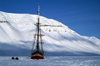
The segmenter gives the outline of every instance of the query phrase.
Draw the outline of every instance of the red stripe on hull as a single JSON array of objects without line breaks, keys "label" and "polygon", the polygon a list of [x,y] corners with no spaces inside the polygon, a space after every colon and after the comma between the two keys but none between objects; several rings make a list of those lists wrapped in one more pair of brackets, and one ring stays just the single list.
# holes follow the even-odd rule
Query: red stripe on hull
[{"label": "red stripe on hull", "polygon": [[44,59],[44,57],[42,53],[38,52],[33,52],[35,53],[32,53],[31,59]]}]

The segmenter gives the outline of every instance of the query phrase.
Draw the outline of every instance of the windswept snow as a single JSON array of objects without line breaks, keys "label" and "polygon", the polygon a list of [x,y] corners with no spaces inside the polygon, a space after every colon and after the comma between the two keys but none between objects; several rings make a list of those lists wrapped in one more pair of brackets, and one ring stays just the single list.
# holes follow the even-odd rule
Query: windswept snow
[{"label": "windswept snow", "polygon": [[[19,60],[13,60],[12,61],[11,56],[1,56],[0,59],[0,66],[100,66],[100,56],[48,56],[44,58],[46,59],[39,60],[35,60],[29,59],[25,57],[21,57],[20,55]],[[15,57],[16,59],[16,56]]]},{"label": "windswept snow", "polygon": [[[45,52],[50,53],[50,55],[59,55],[57,54],[62,55],[96,55],[94,54],[98,55],[99,54],[100,56],[100,40],[95,37],[92,37],[82,36],[77,33],[69,28],[65,25],[60,22],[59,22],[55,20],[46,18],[47,17],[40,16],[40,19],[42,34],[46,35],[43,38],[44,43],[43,47]],[[0,51],[3,52],[4,52],[4,54],[12,55],[9,53],[7,53],[7,51],[15,53],[14,52],[16,51],[17,53],[14,54],[17,54],[18,53],[19,49],[20,49],[20,52],[19,53],[25,52],[26,51],[24,50],[29,51],[31,50],[34,37],[33,37],[35,33],[36,28],[35,24],[37,23],[37,15],[25,14],[19,14],[9,13],[1,12],[0,10],[0,47],[1,45],[0,49],[3,49],[1,50]],[[6,48],[9,48],[9,47],[11,48],[6,50]],[[15,51],[14,51],[11,50],[15,49]],[[3,55],[1,52],[0,55]],[[46,55],[48,55],[47,53]]]}]

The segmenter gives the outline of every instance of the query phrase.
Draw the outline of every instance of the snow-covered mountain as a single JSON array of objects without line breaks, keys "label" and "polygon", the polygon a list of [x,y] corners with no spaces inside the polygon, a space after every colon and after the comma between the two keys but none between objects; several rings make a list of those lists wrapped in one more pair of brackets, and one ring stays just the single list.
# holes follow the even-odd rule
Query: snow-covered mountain
[{"label": "snow-covered mountain", "polygon": [[[40,16],[40,21],[41,25],[45,25],[43,26],[41,26],[42,34],[46,35],[43,38],[44,43],[43,47],[45,52],[45,55],[100,55],[100,40],[95,37],[92,37],[82,36],[77,33],[69,28],[65,25],[60,22],[59,22],[55,20],[46,18],[47,17]],[[37,23],[37,17],[38,17],[37,15],[25,14],[19,14],[9,13],[1,12],[0,10],[0,55],[21,55],[26,54],[30,55],[33,41],[36,28],[35,24]]]}]

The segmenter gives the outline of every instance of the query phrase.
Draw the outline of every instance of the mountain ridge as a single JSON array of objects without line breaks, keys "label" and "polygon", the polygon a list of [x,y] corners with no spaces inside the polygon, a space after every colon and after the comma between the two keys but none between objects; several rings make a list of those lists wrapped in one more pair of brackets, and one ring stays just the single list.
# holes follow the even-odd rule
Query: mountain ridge
[{"label": "mountain ridge", "polygon": [[[82,36],[77,33],[69,28],[65,25],[60,22],[59,22],[55,20],[46,18],[47,17],[40,16],[41,29],[43,34],[46,36],[43,37],[43,41],[46,43],[42,46],[44,47],[44,51],[48,53],[48,52],[52,54],[50,55],[58,55],[56,54],[62,55],[61,52],[63,53],[65,52],[64,56],[65,55],[80,55],[95,54],[93,55],[98,54],[100,54],[100,39],[95,38],[97,37],[92,37]],[[8,45],[9,45],[8,47],[14,46],[17,47],[16,50],[18,53],[17,49],[20,48],[22,52],[19,53],[21,53],[25,52],[21,49],[29,50],[27,51],[31,50],[32,45],[34,37],[33,39],[33,37],[35,33],[36,26],[35,25],[37,22],[37,15],[25,14],[18,14],[2,12],[0,10],[0,34],[1,32],[0,38],[0,42],[1,48],[5,54],[8,49],[7,50],[3,48],[3,44]],[[8,51],[14,52],[15,51],[11,51],[15,48],[11,48],[13,49]],[[10,55],[9,53],[6,55]],[[7,47],[7,46],[5,47],[6,49]],[[0,54],[2,54],[1,52]],[[4,36],[6,37],[3,37]],[[68,53],[70,54],[67,54]]]}]

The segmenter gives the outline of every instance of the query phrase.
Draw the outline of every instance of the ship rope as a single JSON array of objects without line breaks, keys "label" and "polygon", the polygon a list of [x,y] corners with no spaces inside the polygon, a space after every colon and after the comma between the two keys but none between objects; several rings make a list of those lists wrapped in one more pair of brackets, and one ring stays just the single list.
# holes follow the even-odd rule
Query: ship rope
[{"label": "ship rope", "polygon": [[36,37],[36,30],[35,32],[34,39],[32,47],[32,51],[33,53],[35,43]]},{"label": "ship rope", "polygon": [[41,47],[42,53],[43,51],[43,45],[41,44],[43,44],[42,40],[41,29],[40,30],[40,35]]}]

